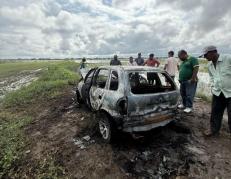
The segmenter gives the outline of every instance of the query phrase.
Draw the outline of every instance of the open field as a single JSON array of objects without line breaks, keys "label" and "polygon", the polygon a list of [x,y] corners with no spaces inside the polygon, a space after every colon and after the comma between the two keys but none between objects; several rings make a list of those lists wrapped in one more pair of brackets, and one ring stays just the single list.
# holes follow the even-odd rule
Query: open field
[{"label": "open field", "polygon": [[0,78],[2,78],[12,76],[24,71],[26,72],[27,71],[39,69],[42,69],[48,67],[48,66],[53,64],[62,63],[59,61],[18,61],[10,62],[5,61],[1,63],[0,64]]},{"label": "open field", "polygon": [[[142,134],[146,137],[139,139],[133,139],[130,135],[122,133],[118,136],[118,140],[111,145],[103,143],[96,129],[96,123],[94,114],[88,109],[84,107],[78,108],[74,100],[75,96],[73,92],[79,79],[78,72],[78,64],[72,61],[46,62],[29,62],[5,64],[5,72],[0,71],[2,76],[0,79],[12,78],[23,74],[22,77],[32,73],[37,78],[6,94],[0,103],[0,178],[108,178],[177,178],[215,178],[215,177],[227,179],[231,177],[230,148],[231,137],[228,131],[227,123],[225,120],[222,127],[221,135],[217,138],[207,139],[203,137],[202,132],[208,127],[210,110],[210,105],[202,100],[196,100],[194,113],[190,115],[186,115],[179,111],[177,122],[165,127]],[[91,136],[89,141],[82,138],[87,135]],[[21,70],[16,69],[19,65]],[[81,146],[78,141],[83,142]],[[4,69],[1,65],[0,63],[0,68]]]}]

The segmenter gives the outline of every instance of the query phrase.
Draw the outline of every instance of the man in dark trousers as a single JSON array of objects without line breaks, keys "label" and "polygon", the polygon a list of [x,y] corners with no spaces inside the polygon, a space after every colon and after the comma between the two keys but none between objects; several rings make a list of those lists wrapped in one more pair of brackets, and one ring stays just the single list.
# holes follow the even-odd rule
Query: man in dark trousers
[{"label": "man in dark trousers", "polygon": [[[159,67],[160,63],[159,61],[154,58],[154,54],[150,54],[149,57],[149,59],[144,62],[144,65],[146,65],[150,67]],[[150,85],[153,85],[156,77],[157,76],[156,73],[150,72],[147,73],[147,78]]]},{"label": "man in dark trousers", "polygon": [[83,58],[80,64],[80,69],[82,69],[86,68],[86,60],[87,59]]},{"label": "man in dark trousers", "polygon": [[196,91],[198,78],[197,79],[197,75],[199,68],[199,63],[197,58],[190,56],[189,56],[185,50],[181,50],[178,52],[178,56],[179,58],[182,62],[179,68],[179,73],[180,91],[182,99],[182,104],[178,106],[178,108],[183,109],[185,113],[189,113],[192,112],[193,106],[193,102]]},{"label": "man in dark trousers", "polygon": [[113,61],[112,59],[110,62],[110,66],[122,65],[120,61],[120,59],[119,61],[117,55],[114,55]]},{"label": "man in dark trousers", "polygon": [[209,74],[210,76],[212,96],[212,105],[210,121],[210,129],[209,129],[203,133],[209,137],[211,136],[218,135],[220,130],[224,111],[227,107],[228,115],[228,122],[230,131],[231,133],[231,57],[229,56],[222,56],[217,52],[217,48],[214,46],[209,46],[204,49],[203,56],[210,62],[208,68]]}]

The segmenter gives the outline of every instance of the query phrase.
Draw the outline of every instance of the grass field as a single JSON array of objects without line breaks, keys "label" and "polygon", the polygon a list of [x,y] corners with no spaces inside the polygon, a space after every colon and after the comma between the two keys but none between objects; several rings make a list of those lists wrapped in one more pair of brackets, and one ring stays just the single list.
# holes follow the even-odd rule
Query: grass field
[{"label": "grass field", "polygon": [[34,70],[48,67],[49,65],[63,63],[59,61],[15,61],[13,62],[4,62],[0,63],[0,78],[8,77],[12,75],[14,75],[20,72],[27,70]]},{"label": "grass field", "polygon": [[[15,168],[25,156],[24,149],[28,142],[28,141],[24,132],[24,127],[34,120],[36,112],[37,111],[31,112],[37,107],[44,104],[48,100],[59,97],[65,89],[76,84],[79,78],[76,72],[78,68],[78,63],[68,61],[66,62],[62,61],[60,62],[24,62],[4,63],[0,64],[0,77],[5,77],[15,75],[23,70],[32,70],[40,68],[44,69],[37,80],[33,82],[29,85],[11,93],[7,94],[0,105],[0,168],[0,178],[4,177],[17,178],[17,171]],[[38,172],[37,176],[45,177],[39,169],[39,166],[42,171],[45,164],[46,168],[46,172],[48,176],[50,171],[52,176],[55,177],[57,168],[53,166],[52,160],[45,163],[38,164]]]}]

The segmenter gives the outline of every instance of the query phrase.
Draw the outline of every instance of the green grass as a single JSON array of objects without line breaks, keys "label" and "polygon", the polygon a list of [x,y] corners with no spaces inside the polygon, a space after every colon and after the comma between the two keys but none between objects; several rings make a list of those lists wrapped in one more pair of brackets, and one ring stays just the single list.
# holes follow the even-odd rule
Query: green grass
[{"label": "green grass", "polygon": [[27,70],[34,70],[42,68],[45,68],[49,66],[55,64],[60,63],[62,62],[52,61],[17,61],[13,62],[7,61],[8,62],[0,63],[0,78],[4,78],[10,76],[15,75],[20,72]]},{"label": "green grass", "polygon": [[[8,178],[12,178],[17,177],[17,173],[15,173],[15,167],[22,161],[25,154],[25,148],[28,140],[24,132],[24,127],[30,123],[34,119],[30,112],[31,106],[36,107],[37,103],[41,103],[62,94],[62,90],[72,85],[76,84],[79,77],[76,72],[79,65],[74,62],[68,61],[66,62],[60,62],[56,64],[49,64],[48,70],[44,70],[38,80],[33,82],[28,86],[22,88],[16,91],[10,93],[5,96],[0,107],[0,178],[4,177]],[[38,165],[36,173],[40,178],[58,178],[59,173],[64,173],[61,167],[55,164],[53,160],[49,158],[49,160],[36,164]],[[30,61],[28,65],[23,64],[23,70],[27,65],[31,69]],[[24,113],[17,113],[17,109],[21,109]]]},{"label": "green grass", "polygon": [[197,91],[196,97],[200,98],[204,101],[211,103],[212,101],[212,97],[210,96],[206,96],[205,94],[198,92]]},{"label": "green grass", "polygon": [[16,107],[25,106],[32,103],[36,102],[38,98],[42,98],[45,97],[49,99],[57,95],[61,88],[62,88],[66,86],[71,85],[77,84],[79,77],[77,74],[78,64],[74,62],[64,62],[59,64],[49,66],[47,70],[46,69],[38,80],[33,82],[28,86],[22,88],[14,92],[7,94],[4,99],[3,104],[6,107]]},{"label": "green grass", "polygon": [[2,177],[12,169],[14,168],[14,163],[16,163],[23,155],[23,149],[26,143],[23,132],[22,127],[30,123],[31,119],[30,117],[19,117],[16,115],[4,112],[1,112],[0,115],[1,118],[0,123],[0,174],[0,178]]}]

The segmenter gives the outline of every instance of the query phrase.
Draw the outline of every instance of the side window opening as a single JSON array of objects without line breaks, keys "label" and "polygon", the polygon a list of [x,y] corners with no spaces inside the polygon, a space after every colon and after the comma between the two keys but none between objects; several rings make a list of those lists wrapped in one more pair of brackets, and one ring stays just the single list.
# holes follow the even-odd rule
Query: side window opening
[{"label": "side window opening", "polygon": [[104,69],[100,69],[98,72],[97,77],[96,75],[95,85],[100,88],[105,88],[106,86],[107,81],[109,76],[109,70]]},{"label": "side window opening", "polygon": [[164,73],[150,72],[143,71],[139,72],[133,72],[129,73],[129,80],[132,94],[147,94],[164,92],[171,91],[175,90],[176,88],[170,77],[169,77]]},{"label": "side window opening", "polygon": [[118,90],[119,82],[118,78],[118,74],[117,71],[112,71],[111,74],[110,86],[109,89],[114,91]]}]

